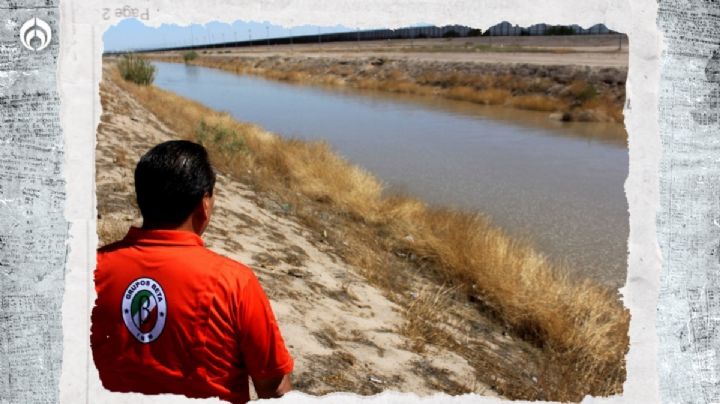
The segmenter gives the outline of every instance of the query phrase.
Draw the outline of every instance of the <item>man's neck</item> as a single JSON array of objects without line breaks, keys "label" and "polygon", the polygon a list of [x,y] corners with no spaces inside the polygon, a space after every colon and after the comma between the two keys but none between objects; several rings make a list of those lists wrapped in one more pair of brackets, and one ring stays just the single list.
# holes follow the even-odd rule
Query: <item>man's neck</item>
[{"label": "man's neck", "polygon": [[160,225],[149,223],[147,224],[143,223],[142,230],[168,230],[185,231],[192,232],[196,234],[201,235],[196,230],[191,218],[189,218],[179,225],[176,226]]}]

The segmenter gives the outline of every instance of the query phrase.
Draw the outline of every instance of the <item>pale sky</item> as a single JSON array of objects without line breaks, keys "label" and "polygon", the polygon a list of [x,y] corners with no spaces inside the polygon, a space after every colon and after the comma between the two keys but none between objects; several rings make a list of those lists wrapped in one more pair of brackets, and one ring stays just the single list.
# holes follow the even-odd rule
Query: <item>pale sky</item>
[{"label": "pale sky", "polygon": [[262,39],[280,37],[323,34],[338,32],[354,31],[356,29],[338,25],[333,27],[322,27],[307,25],[289,28],[262,22],[249,22],[237,21],[231,24],[226,23],[214,22],[203,25],[181,26],[164,24],[157,28],[147,27],[140,21],[136,19],[126,19],[108,29],[103,36],[105,51],[117,51],[136,50],[146,48],[171,47],[233,41],[242,41],[251,39]]}]

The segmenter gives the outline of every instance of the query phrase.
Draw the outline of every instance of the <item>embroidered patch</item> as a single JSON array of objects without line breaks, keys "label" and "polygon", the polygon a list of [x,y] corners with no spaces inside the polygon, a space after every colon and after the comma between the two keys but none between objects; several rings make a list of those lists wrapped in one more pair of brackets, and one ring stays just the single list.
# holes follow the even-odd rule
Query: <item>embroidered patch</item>
[{"label": "embroidered patch", "polygon": [[125,292],[122,303],[122,314],[125,325],[131,334],[141,343],[149,343],[155,341],[160,335],[165,325],[167,314],[167,304],[163,290],[159,283],[150,278],[138,278],[130,283]]}]

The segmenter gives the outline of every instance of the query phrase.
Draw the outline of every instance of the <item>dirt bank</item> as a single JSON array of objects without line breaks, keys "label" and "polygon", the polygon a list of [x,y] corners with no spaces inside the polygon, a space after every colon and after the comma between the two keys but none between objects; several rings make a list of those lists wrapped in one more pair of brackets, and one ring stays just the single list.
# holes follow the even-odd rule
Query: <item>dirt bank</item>
[{"label": "dirt bank", "polygon": [[628,69],[628,38],[624,35],[575,35],[573,36],[512,36],[398,40],[360,41],[265,46],[262,40],[256,40],[255,46],[229,48],[212,46],[205,49],[207,55],[219,54],[235,56],[240,55],[259,57],[284,56],[291,55],[313,57],[335,57],[343,59],[365,59],[375,57],[416,61],[468,62],[481,63],[510,63],[550,65],[568,65],[598,67],[614,67],[620,69]]}]

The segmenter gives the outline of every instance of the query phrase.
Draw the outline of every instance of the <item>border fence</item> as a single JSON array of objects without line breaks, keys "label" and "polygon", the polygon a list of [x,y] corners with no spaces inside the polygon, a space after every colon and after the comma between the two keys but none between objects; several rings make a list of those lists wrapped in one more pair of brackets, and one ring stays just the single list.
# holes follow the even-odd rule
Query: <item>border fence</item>
[{"label": "border fence", "polygon": [[[219,48],[304,44],[326,43],[331,42],[367,41],[409,39],[469,37],[482,36],[515,36],[564,35],[584,35],[619,34],[602,24],[597,24],[589,28],[585,29],[577,25],[561,26],[563,25],[536,24],[529,27],[521,27],[504,21],[483,31],[479,29],[460,25],[407,27],[398,29],[386,29],[360,30],[344,32],[280,37],[251,39],[247,40],[197,44],[168,47],[160,47],[131,50],[135,52],[186,51]],[[105,52],[106,55],[127,53],[127,51]]]}]

